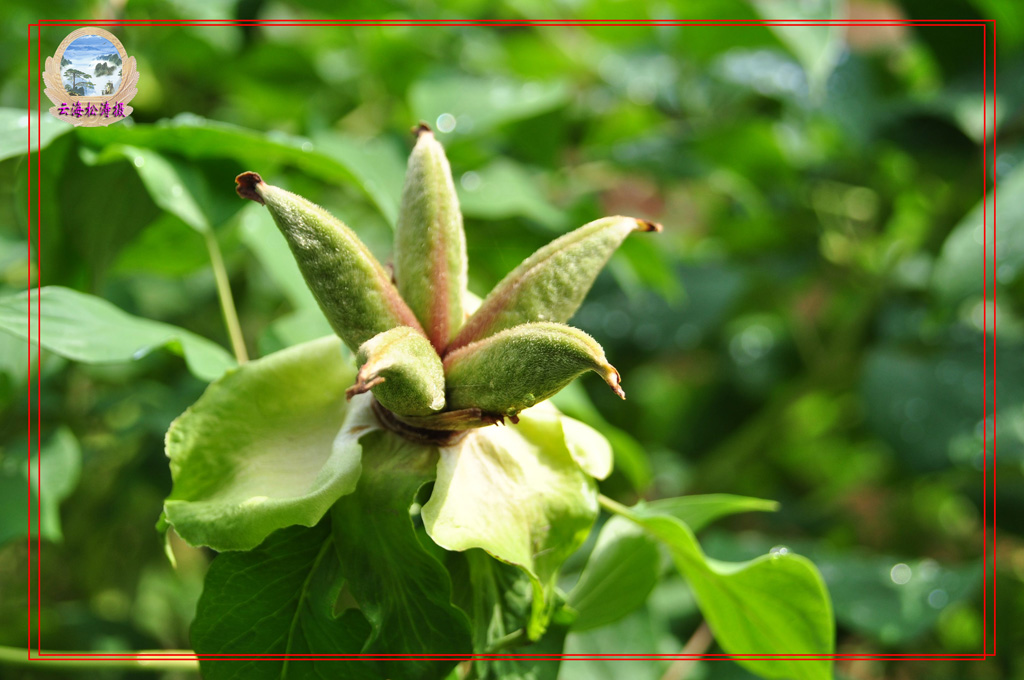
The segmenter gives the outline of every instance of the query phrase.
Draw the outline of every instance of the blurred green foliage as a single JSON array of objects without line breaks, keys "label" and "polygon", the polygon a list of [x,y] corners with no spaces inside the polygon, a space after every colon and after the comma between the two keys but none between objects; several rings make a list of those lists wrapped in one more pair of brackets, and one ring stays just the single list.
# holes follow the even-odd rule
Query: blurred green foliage
[{"label": "blurred green foliage", "polygon": [[[178,566],[172,569],[153,526],[171,482],[161,442],[168,423],[196,399],[229,347],[205,240],[212,234],[223,256],[251,357],[329,333],[271,222],[235,197],[232,178],[246,169],[319,202],[351,225],[382,260],[388,257],[411,126],[422,119],[438,129],[454,170],[466,219],[471,289],[480,294],[551,237],[605,214],[627,214],[664,223],[661,238],[628,240],[572,322],[596,337],[621,373],[629,400],[618,404],[592,376],[557,397],[556,404],[603,430],[615,447],[617,471],[602,490],[625,501],[698,493],[742,494],[781,501],[781,511],[728,518],[701,534],[711,556],[743,560],[786,545],[820,564],[834,600],[840,653],[975,653],[982,646],[982,468],[993,473],[993,427],[999,440],[999,658],[987,661],[844,661],[836,669],[843,678],[1000,678],[1024,673],[1024,645],[1013,623],[1024,615],[1024,324],[1024,61],[1021,5],[1013,0],[783,3],[769,7],[722,0],[708,3],[512,2],[401,3],[241,0],[5,3],[0,24],[0,188],[0,509],[0,644],[25,642],[27,348],[23,290],[38,281],[52,287],[43,301],[41,386],[43,642],[47,649],[97,650],[189,647],[187,632],[210,555],[171,539]],[[141,72],[133,119],[104,128],[73,129],[43,113],[41,165],[26,159],[26,24],[41,19],[403,19],[407,18],[738,19],[846,16],[930,17],[998,19],[998,154],[986,145],[983,101],[982,30],[942,26],[814,28],[678,26],[121,26],[113,29]],[[566,652],[677,653],[700,621],[684,583],[669,577],[636,610],[612,626],[569,634]],[[660,678],[668,663],[591,661],[562,664],[563,678]],[[74,316],[98,304],[118,326],[122,348],[80,328]],[[981,244],[993,238],[993,204],[981,204],[985,162],[999,186],[998,250],[984,259]],[[999,339],[998,424],[982,384]],[[692,678],[749,677],[725,661],[697,663]],[[45,58],[73,27],[48,25],[38,32]],[[41,213],[39,248],[27,268],[29,227]],[[26,205],[28,172],[40,203]]]}]

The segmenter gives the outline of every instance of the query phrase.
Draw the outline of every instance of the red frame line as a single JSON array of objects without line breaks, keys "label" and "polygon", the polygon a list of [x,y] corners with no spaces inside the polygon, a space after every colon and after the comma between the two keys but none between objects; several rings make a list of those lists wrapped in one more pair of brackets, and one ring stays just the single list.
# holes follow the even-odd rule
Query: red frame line
[{"label": "red frame line", "polygon": [[625,25],[650,26],[682,26],[711,24],[720,25],[774,25],[798,22],[817,26],[841,24],[868,25],[884,24],[911,25],[974,25],[995,24],[997,20],[984,18],[962,19],[783,19],[698,19],[686,20],[664,19],[605,19],[583,20],[553,18],[549,19],[358,19],[346,20],[324,19],[96,19],[92,20],[70,19],[42,19],[29,26],[69,25],[92,25],[99,23],[122,25],[156,24],[167,25],[201,25],[214,24],[245,25],[274,25],[282,23],[301,25],[332,25],[341,26],[380,25],[387,26],[413,24],[418,26],[479,25],[535,25],[570,24],[576,26]]},{"label": "red frame line", "polygon": [[[37,425],[36,429],[37,447],[37,498],[41,499],[41,331],[41,194],[41,156],[42,152],[41,129],[41,86],[36,91],[37,101],[37,143],[38,147],[36,168],[38,185],[36,217],[37,221],[36,277],[37,285],[37,352]],[[42,650],[41,634],[41,501],[37,506],[37,577],[36,581],[37,595],[37,637],[38,651]],[[41,40],[37,40],[37,64],[41,78],[43,63],[41,52]]]},{"label": "red frame line", "polygon": [[[995,515],[998,505],[995,501],[998,484],[996,482],[997,459],[995,454],[996,402],[995,358],[997,353],[998,339],[996,332],[995,319],[998,311],[995,300],[995,292],[997,260],[995,250],[996,204],[995,186],[998,180],[996,176],[996,124],[995,93],[996,26],[993,21],[992,26],[992,655],[994,656],[997,643],[995,609],[997,602],[995,595],[997,581],[995,577],[996,553],[996,544]],[[987,302],[983,311],[989,310]],[[982,230],[985,223],[982,218]],[[988,459],[988,451],[984,457]],[[987,646],[984,653],[988,653]]]},{"label": "red frame line", "polygon": [[31,659],[32,625],[32,588],[31,569],[32,553],[31,549],[32,527],[32,476],[31,471],[32,457],[32,348],[31,344],[32,330],[32,255],[31,240],[32,218],[32,192],[31,188],[32,172],[32,134],[31,117],[32,69],[31,36],[32,27],[30,24],[27,30],[28,34],[27,47],[28,70],[27,97],[28,104],[27,139],[29,153],[27,155],[27,208],[26,216],[28,232],[27,245],[27,291],[28,313],[27,328],[29,340],[27,344],[27,362],[29,369],[27,388],[28,407],[27,412],[27,445],[28,449],[27,502],[27,534],[28,548],[27,608],[28,658]]},{"label": "red frame line", "polygon": [[[987,305],[984,301],[987,300],[987,277],[986,273],[987,259],[987,231],[985,226],[987,222],[987,75],[986,61],[987,57],[987,31],[983,29],[983,156],[983,186],[982,201],[983,223],[982,254],[983,275],[983,333],[982,338],[983,360],[983,386],[982,451],[983,485],[983,546],[987,545],[987,517],[988,505],[987,482],[988,478],[987,451],[987,338]],[[983,625],[987,627],[988,618],[987,575],[987,554],[983,559],[983,604]],[[987,638],[983,638],[983,651],[988,652]]]},{"label": "red frame line", "polygon": [[340,22],[332,20],[301,20],[289,19],[243,20],[212,19],[202,20],[162,20],[148,19],[126,20],[108,20],[99,19],[91,21],[71,20],[42,20],[29,26],[179,26],[198,25],[221,26],[390,26],[394,27],[455,26],[569,26],[592,27],[689,26],[897,26],[915,25],[936,26],[984,26],[995,21],[991,19],[951,20],[862,20],[839,19],[833,20],[695,20],[691,21],[657,20],[595,20],[589,21],[567,20],[494,20],[487,22],[464,20],[359,20]]},{"label": "red frame line", "polygon": [[[346,26],[580,26],[957,26],[979,26],[983,28],[983,253],[983,546],[988,560],[988,487],[987,422],[988,332],[987,217],[988,173],[987,30],[990,23],[993,34],[992,80],[993,84],[992,125],[992,196],[993,200],[992,279],[993,312],[992,339],[992,459],[992,651],[988,652],[988,569],[983,567],[983,648],[981,653],[939,654],[868,654],[864,653],[824,654],[499,654],[207,654],[174,653],[42,653],[41,636],[41,503],[36,506],[36,657],[32,653],[32,395],[32,297],[28,295],[28,454],[29,458],[28,491],[28,640],[27,653],[30,660],[81,660],[102,659],[125,660],[199,659],[280,660],[290,659],[343,660],[427,659],[432,660],[508,659],[623,660],[730,659],[761,660],[910,660],[925,659],[982,660],[996,655],[996,476],[996,209],[996,19],[849,20],[577,20],[555,19],[517,20],[218,20],[41,20],[28,26],[28,155],[27,180],[28,265],[27,286],[32,289],[32,73],[31,34],[34,26],[37,34],[36,147],[36,308],[41,307],[41,160],[42,72],[41,27],[46,26],[174,26],[197,25]],[[36,497],[41,499],[41,313],[36,318]]]}]

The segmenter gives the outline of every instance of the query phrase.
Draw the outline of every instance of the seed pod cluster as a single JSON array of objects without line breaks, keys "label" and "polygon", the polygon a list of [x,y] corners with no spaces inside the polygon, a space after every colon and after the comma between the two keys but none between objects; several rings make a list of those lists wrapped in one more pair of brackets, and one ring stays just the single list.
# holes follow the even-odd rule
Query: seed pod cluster
[{"label": "seed pod cluster", "polygon": [[612,254],[632,231],[660,231],[659,224],[620,216],[602,218],[578,228],[537,251],[501,281],[472,315],[465,314],[467,258],[463,224],[449,164],[443,149],[425,124],[414,129],[417,140],[410,159],[396,228],[394,280],[347,226],[303,197],[267,184],[253,171],[236,177],[238,195],[265,204],[285,237],[307,283],[334,330],[356,354],[361,367],[348,396],[371,390],[396,430],[422,438],[423,433],[456,431],[496,423],[554,395],[580,374],[594,370],[623,399],[618,373],[608,362],[600,345],[584,332],[566,325]]}]

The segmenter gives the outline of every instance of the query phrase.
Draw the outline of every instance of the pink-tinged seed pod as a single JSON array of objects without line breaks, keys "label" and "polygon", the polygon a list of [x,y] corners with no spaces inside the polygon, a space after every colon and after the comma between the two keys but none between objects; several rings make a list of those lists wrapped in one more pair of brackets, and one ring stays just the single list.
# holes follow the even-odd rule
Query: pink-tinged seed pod
[{"label": "pink-tinged seed pod", "polygon": [[256,201],[266,206],[286,239],[309,287],[333,329],[354,352],[366,341],[378,334],[399,326],[409,326],[422,333],[418,320],[402,299],[384,268],[350,229],[322,208],[295,194],[268,184],[255,172],[244,172],[236,178],[236,191],[241,197]]},{"label": "pink-tinged seed pod", "polygon": [[446,349],[449,353],[494,334],[524,323],[541,322],[566,323],[579,307],[597,275],[626,237],[634,231],[661,231],[661,225],[628,217],[615,216],[599,219],[561,237],[531,255],[496,286]]},{"label": "pink-tinged seed pod", "polygon": [[416,315],[436,350],[442,352],[464,321],[464,296],[467,283],[467,257],[463,222],[449,164],[443,148],[427,125],[422,124],[415,129],[417,140],[409,160],[395,234],[395,278],[397,287],[403,298]]}]

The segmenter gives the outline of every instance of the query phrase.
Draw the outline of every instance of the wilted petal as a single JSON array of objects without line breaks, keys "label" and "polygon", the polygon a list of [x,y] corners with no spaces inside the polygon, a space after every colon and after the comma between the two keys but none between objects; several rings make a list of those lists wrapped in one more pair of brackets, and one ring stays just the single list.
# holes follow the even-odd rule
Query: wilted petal
[{"label": "wilted petal", "polygon": [[344,394],[354,377],[354,368],[342,357],[339,339],[331,337],[299,345],[235,368],[211,384],[197,402],[173,422],[165,438],[174,487],[164,506],[166,519],[189,544],[209,546],[217,550],[249,550],[258,545],[274,530],[293,525],[313,526],[339,497],[354,490],[360,473],[360,449],[357,436],[376,423],[368,408],[349,408]]},{"label": "wilted petal", "polygon": [[545,435],[544,432],[534,432],[537,422],[557,421],[560,426],[565,444],[569,452],[578,465],[589,475],[600,480],[606,479],[612,471],[614,458],[611,445],[601,433],[582,422],[561,413],[548,401],[533,408],[528,412],[529,417],[520,419],[519,428],[531,438]]},{"label": "wilted petal", "polygon": [[436,543],[450,550],[481,548],[501,560],[521,567],[529,574],[534,586],[533,615],[529,632],[534,639],[543,631],[551,603],[555,578],[563,561],[583,543],[598,513],[596,482],[579,466],[566,448],[558,419],[543,416],[535,419],[527,411],[516,426],[490,427],[470,432],[457,445],[441,448],[436,480],[431,498],[421,510],[427,532]]}]

